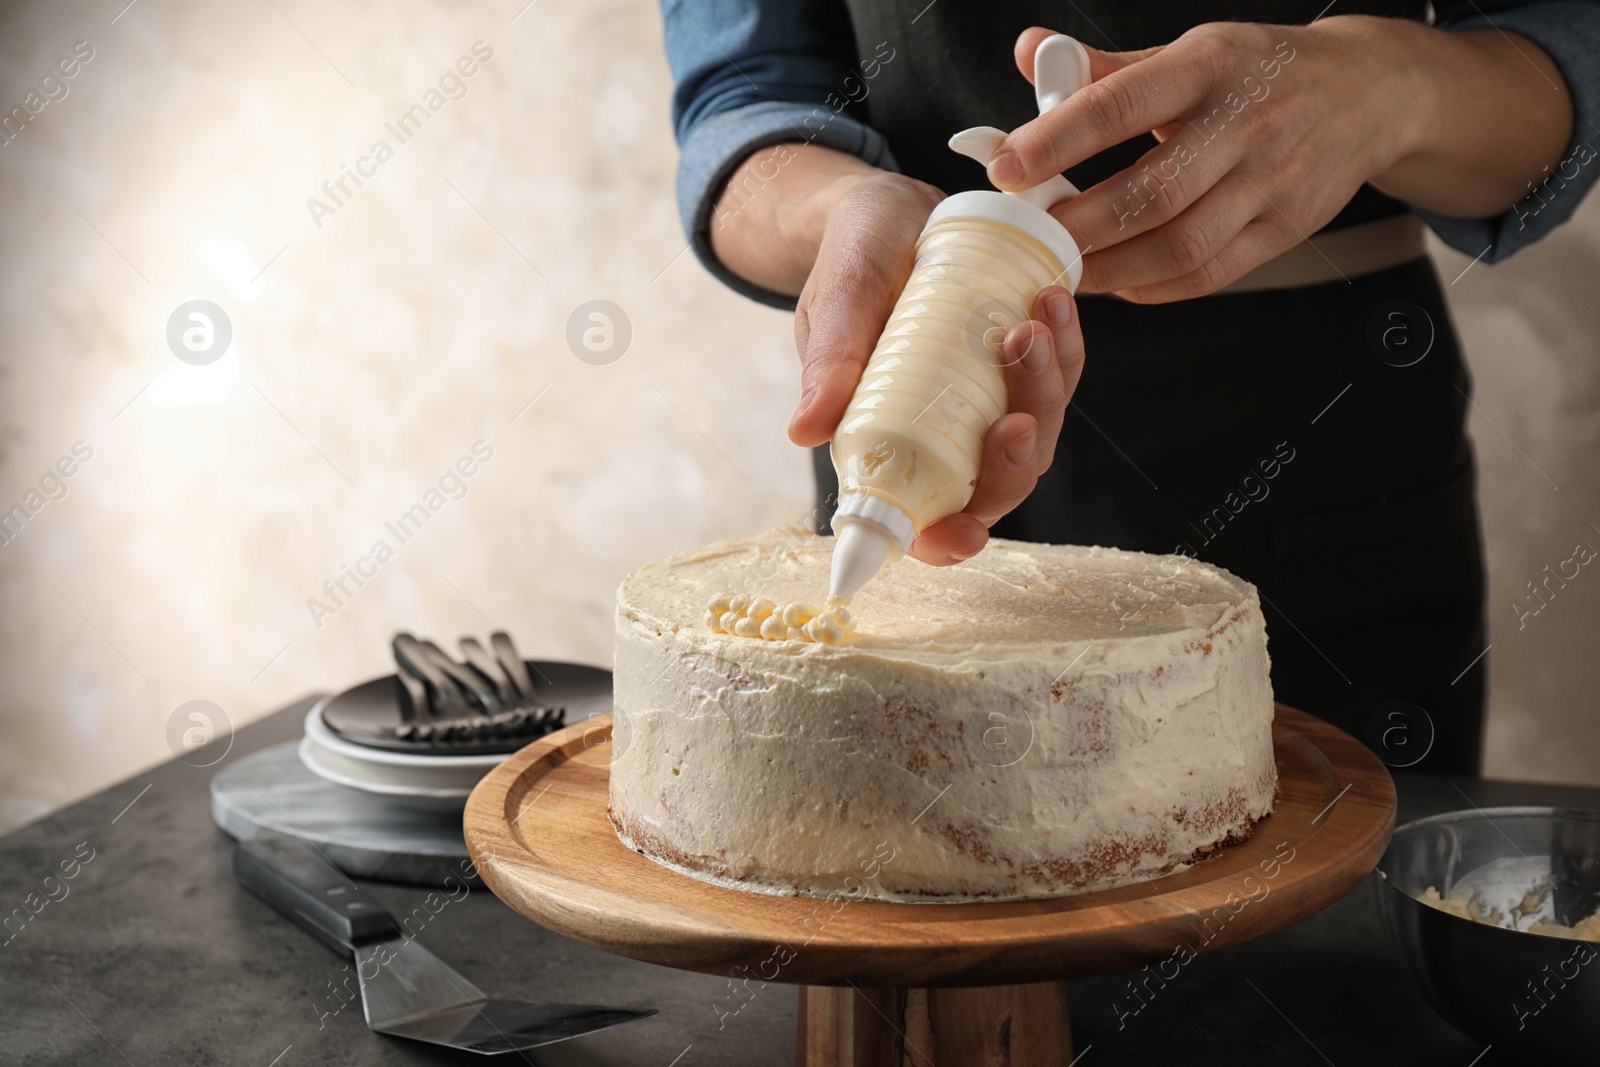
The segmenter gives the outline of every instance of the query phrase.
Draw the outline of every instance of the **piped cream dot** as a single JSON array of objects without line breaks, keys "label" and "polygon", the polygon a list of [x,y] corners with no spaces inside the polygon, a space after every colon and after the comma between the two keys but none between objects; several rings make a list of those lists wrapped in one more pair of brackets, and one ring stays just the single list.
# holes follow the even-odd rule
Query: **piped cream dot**
[{"label": "piped cream dot", "polygon": [[812,605],[798,602],[781,606],[766,598],[745,596],[719,595],[709,599],[703,624],[712,631],[736,636],[773,641],[792,640],[830,644],[843,643],[854,632],[855,623],[841,600],[830,597],[827,608],[819,609]]},{"label": "piped cream dot", "polygon": [[836,644],[844,639],[844,631],[833,619],[829,614],[824,613],[817,616],[807,624],[807,629],[818,643]]}]

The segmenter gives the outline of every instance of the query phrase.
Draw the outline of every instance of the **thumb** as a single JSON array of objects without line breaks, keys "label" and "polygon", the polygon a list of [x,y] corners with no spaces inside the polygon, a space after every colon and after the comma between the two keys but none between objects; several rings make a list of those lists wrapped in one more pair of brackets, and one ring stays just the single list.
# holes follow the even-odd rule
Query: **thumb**
[{"label": "thumb", "polygon": [[839,268],[831,256],[821,255],[796,308],[795,339],[802,362],[801,396],[787,430],[792,443],[809,448],[830,441],[853,395],[875,343],[884,328],[900,288],[911,267],[914,249],[910,248],[883,274]]},{"label": "thumb", "polygon": [[787,432],[793,444],[809,447],[829,442],[853,395],[862,373],[915,263],[915,238],[937,198],[937,190],[932,198],[914,189],[909,197],[864,190],[843,203],[824,233],[815,263],[796,305],[795,340],[802,363],[801,396]]},{"label": "thumb", "polygon": [[[1115,71],[1148,58],[1160,52],[1166,46],[1162,45],[1146,49],[1124,52],[1107,52],[1082,44],[1090,60],[1091,81],[1099,81]],[[1034,83],[1034,57],[1041,42],[1060,31],[1037,27],[1032,27],[1021,32],[1014,48],[1014,57],[1019,70],[1030,83]]]}]

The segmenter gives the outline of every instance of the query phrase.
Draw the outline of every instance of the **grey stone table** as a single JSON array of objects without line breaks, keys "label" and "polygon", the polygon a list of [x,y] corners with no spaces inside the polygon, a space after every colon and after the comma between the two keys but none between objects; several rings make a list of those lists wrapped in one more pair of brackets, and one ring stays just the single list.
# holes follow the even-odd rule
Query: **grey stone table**
[{"label": "grey stone table", "polygon": [[[0,936],[0,1064],[246,1065],[276,1067],[481,1063],[485,1060],[373,1034],[364,1028],[358,1001],[344,1006],[335,989],[353,976],[338,958],[236,886],[231,871],[232,841],[210,821],[208,784],[215,770],[174,760],[0,839],[0,916],[23,911]],[[1250,943],[1200,957],[1142,1003],[1129,991],[1130,973],[1071,983],[1074,1036],[1083,1067],[1118,1064],[1236,1067],[1240,1063],[1469,1067],[1483,1050],[1447,1027],[1415,992],[1380,922],[1371,878],[1345,899],[1310,919]],[[747,1003],[734,998],[726,981],[613,957],[545,932],[481,890],[440,907],[419,935],[430,950],[492,993],[510,997],[658,1007],[660,1014],[601,1034],[503,1061],[574,1067],[786,1067],[793,1062],[795,990],[778,984],[761,988]],[[1401,820],[1474,804],[1554,804],[1600,808],[1600,790],[1411,776],[1400,779]],[[226,760],[297,736],[308,700],[238,731]],[[420,907],[428,890],[365,883],[396,914]],[[1477,1067],[1498,1062],[1493,1051]]]}]

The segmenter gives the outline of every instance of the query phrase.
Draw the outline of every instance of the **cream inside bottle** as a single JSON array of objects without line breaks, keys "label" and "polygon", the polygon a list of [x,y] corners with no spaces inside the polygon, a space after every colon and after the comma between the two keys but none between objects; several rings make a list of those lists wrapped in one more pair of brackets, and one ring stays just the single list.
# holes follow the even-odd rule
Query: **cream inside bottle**
[{"label": "cream inside bottle", "polygon": [[[937,206],[919,238],[915,264],[832,440],[832,455],[840,486],[840,504],[832,523],[837,539],[831,566],[829,605],[844,606],[880,569],[903,556],[921,529],[966,507],[976,485],[985,433],[1008,408],[1001,341],[1011,327],[1027,319],[1037,292],[1056,283],[1076,292],[1082,260],[1075,240],[1046,209],[1078,191],[1060,175],[1020,194],[978,191],[955,194]],[[1089,60],[1081,45],[1062,34],[1044,40],[1035,54],[1036,97],[1042,114],[1089,82]],[[987,164],[1004,132],[981,126],[953,136],[950,148]]]}]

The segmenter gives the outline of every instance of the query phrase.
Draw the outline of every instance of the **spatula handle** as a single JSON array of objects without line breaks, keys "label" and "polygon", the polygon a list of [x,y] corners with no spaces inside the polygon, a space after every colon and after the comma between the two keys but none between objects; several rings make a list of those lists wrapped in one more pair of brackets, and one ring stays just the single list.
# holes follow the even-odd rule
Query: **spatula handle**
[{"label": "spatula handle", "polygon": [[331,865],[313,846],[299,839],[276,833],[265,833],[239,843],[234,854],[234,872],[239,884],[329,947],[347,957],[353,957],[356,946],[395,936],[401,932],[393,916],[379,903]]}]

